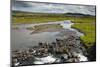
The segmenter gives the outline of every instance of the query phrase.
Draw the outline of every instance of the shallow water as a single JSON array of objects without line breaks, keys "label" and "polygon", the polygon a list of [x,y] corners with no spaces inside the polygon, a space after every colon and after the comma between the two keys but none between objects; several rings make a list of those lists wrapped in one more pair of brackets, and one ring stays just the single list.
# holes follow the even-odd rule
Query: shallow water
[{"label": "shallow water", "polygon": [[25,48],[33,46],[38,45],[39,42],[48,42],[48,43],[52,42],[56,40],[56,36],[55,35],[59,32],[45,32],[37,33],[32,35],[31,36],[30,31],[24,30],[12,30],[12,36],[11,34],[12,42],[12,49],[25,49]]},{"label": "shallow water", "polygon": [[38,45],[39,42],[54,42],[58,36],[55,36],[60,33],[62,33],[60,31],[52,32],[45,32],[35,33],[31,35],[30,33],[32,33],[33,29],[32,31],[30,30],[25,29],[28,27],[33,27],[37,25],[41,25],[52,24],[60,24],[64,29],[68,29],[73,31],[77,33],[78,36],[80,36],[84,34],[79,32],[75,29],[74,29],[70,27],[74,24],[72,22],[68,20],[64,20],[64,21],[50,22],[46,23],[32,24],[28,24],[14,25],[14,27],[17,27],[19,29],[13,29],[13,26],[12,24],[11,37],[11,44],[12,50],[21,49],[25,49],[25,48],[33,46]]}]

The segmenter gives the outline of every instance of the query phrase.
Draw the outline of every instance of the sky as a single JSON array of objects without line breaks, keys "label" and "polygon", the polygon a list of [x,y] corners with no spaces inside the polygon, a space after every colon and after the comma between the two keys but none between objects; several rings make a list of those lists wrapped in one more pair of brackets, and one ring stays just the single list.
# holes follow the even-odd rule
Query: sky
[{"label": "sky", "polygon": [[34,12],[38,13],[36,12],[43,13],[79,13],[84,14],[95,15],[95,6],[91,5],[85,6],[87,5],[75,5],[63,4],[59,4],[55,3],[57,4],[51,3],[42,3],[36,2],[26,1],[28,2],[22,1],[13,1],[12,4],[12,10],[23,11],[30,12]]}]

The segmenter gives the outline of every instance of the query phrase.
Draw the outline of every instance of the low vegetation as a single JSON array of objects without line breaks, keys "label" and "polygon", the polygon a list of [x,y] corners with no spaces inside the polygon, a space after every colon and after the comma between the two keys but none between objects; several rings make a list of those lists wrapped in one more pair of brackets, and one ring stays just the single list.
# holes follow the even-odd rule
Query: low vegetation
[{"label": "low vegetation", "polygon": [[94,35],[96,35],[95,28],[95,22],[91,23],[93,22],[89,23],[82,23],[78,24],[78,23],[73,25],[73,27],[78,29],[86,35],[84,36],[79,37],[83,40],[83,41],[87,47],[89,46],[93,46],[91,45],[95,44],[95,40],[96,36]]},{"label": "low vegetation", "polygon": [[61,29],[63,27],[61,25],[57,24],[47,24],[45,25],[41,25],[37,26],[36,25],[34,29],[39,31],[47,29]]}]

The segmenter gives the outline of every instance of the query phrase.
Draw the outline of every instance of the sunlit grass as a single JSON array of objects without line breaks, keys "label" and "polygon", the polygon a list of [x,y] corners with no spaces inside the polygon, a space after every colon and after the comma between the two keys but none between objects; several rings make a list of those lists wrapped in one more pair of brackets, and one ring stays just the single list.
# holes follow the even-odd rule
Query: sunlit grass
[{"label": "sunlit grass", "polygon": [[95,42],[96,35],[95,37],[96,34],[94,33],[96,33],[95,30],[95,22],[90,22],[92,23],[79,23],[81,24],[78,23],[74,24],[73,27],[78,29],[86,35],[84,36],[79,37],[83,40],[83,41],[87,47],[90,46],[92,46]]}]

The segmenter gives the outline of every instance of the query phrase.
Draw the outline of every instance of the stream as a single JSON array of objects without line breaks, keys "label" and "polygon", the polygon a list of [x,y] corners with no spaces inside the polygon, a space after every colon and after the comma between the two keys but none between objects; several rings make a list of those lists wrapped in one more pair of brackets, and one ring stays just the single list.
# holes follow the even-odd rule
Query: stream
[{"label": "stream", "polygon": [[34,46],[38,45],[39,42],[50,42],[48,43],[55,41],[57,37],[56,35],[60,33],[59,31],[54,32],[53,31],[51,35],[51,32],[43,32],[30,35],[30,34],[32,31],[26,29],[26,28],[31,27],[38,26],[39,25],[54,24],[60,24],[64,29],[68,29],[76,32],[78,36],[83,36],[84,34],[75,29],[71,28],[71,26],[75,23],[71,23],[71,21],[67,20],[63,21],[51,22],[46,23],[32,24],[28,24],[14,25],[14,27],[18,27],[18,29],[13,29],[13,25],[12,27],[11,34],[11,42],[12,46],[11,44],[12,50],[20,49],[24,49],[30,46],[32,46],[36,45]]},{"label": "stream", "polygon": [[[14,27],[18,27],[18,29],[13,29],[13,25],[12,27],[11,34],[11,49],[14,50],[20,50],[27,49],[29,47],[38,45],[39,42],[46,42],[50,43],[56,41],[56,38],[61,37],[62,37],[62,34],[63,34],[63,38],[65,36],[67,35],[64,33],[65,34],[62,33],[64,32],[75,32],[76,34],[75,35],[79,37],[82,36],[84,36],[84,34],[73,28],[70,27],[75,23],[73,23],[69,20],[65,20],[63,21],[51,22],[45,23],[31,24],[26,24],[14,25]],[[48,32],[49,31],[45,32],[35,33],[31,35],[30,34],[32,31],[25,29],[28,27],[32,27],[40,25],[46,25],[47,24],[60,24],[63,28],[65,30],[62,31]],[[52,63],[56,61],[56,62],[60,62],[61,60],[58,58],[52,56],[54,55],[49,55],[49,56],[41,58],[36,57],[36,62],[35,60],[34,64],[41,64]],[[76,54],[79,58],[80,56],[79,61],[88,61],[87,57],[86,57],[81,53],[75,53],[75,56]]]}]

